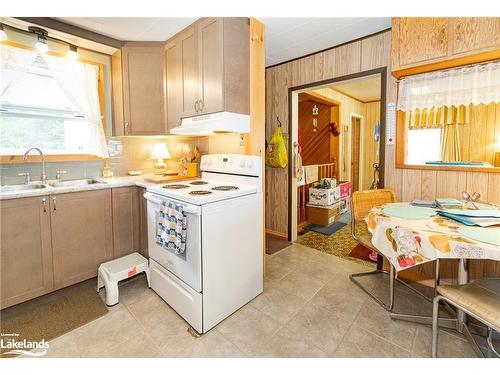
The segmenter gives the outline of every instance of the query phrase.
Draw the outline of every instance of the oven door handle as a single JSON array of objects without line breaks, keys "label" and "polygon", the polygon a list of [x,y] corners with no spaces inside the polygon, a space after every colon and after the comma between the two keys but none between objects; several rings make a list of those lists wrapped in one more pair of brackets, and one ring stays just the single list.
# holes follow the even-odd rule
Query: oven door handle
[{"label": "oven door handle", "polygon": [[[152,194],[147,192],[144,194],[144,198],[149,201],[155,204],[161,205],[165,201],[170,201],[167,199],[163,200]],[[183,204],[183,211],[186,213],[194,214],[198,215],[200,214],[199,209],[198,207],[187,206]]]}]

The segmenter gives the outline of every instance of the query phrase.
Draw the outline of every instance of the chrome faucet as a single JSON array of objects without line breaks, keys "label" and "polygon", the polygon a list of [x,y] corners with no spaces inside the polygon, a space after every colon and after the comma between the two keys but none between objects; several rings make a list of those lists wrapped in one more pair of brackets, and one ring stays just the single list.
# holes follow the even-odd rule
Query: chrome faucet
[{"label": "chrome faucet", "polygon": [[28,157],[28,155],[31,150],[35,150],[39,152],[41,159],[42,168],[41,179],[42,184],[46,184],[47,182],[47,178],[45,169],[44,156],[44,155],[41,149],[37,147],[31,147],[33,148],[29,148],[24,154],[23,160],[26,161]]}]

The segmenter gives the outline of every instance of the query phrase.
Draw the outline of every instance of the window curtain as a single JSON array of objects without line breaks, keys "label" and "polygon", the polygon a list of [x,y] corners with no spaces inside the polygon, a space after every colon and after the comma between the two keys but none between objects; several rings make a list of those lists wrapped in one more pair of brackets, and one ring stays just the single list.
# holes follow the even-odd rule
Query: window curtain
[{"label": "window curtain", "polygon": [[0,83],[0,97],[2,97],[6,91],[16,83],[23,74],[28,71],[31,65],[36,58],[37,52],[33,51],[17,48],[6,45],[0,45],[0,62],[1,66]]},{"label": "window curtain", "polygon": [[98,86],[98,80],[99,74],[98,67],[94,65],[48,55],[43,56],[55,78],[65,93],[78,109],[83,113],[89,124],[91,137],[87,146],[87,151],[91,154],[103,158],[109,158],[103,125],[99,99]]},{"label": "window curtain", "polygon": [[453,106],[447,107],[447,106],[417,109],[411,110],[406,112],[405,117],[406,127],[410,129],[431,129],[442,128],[446,125],[455,124],[468,124],[470,121],[470,113],[471,109],[470,106],[461,105],[459,106]]},{"label": "window curtain", "polygon": [[461,153],[460,128],[460,124],[455,123],[453,124],[446,124],[443,128],[441,136],[441,161],[461,161],[462,159]]},{"label": "window curtain", "polygon": [[473,104],[487,104],[500,101],[500,61],[495,61],[490,63],[480,64],[459,68],[415,75],[403,78],[399,83],[398,100],[398,109],[405,112],[424,108],[459,106]]}]

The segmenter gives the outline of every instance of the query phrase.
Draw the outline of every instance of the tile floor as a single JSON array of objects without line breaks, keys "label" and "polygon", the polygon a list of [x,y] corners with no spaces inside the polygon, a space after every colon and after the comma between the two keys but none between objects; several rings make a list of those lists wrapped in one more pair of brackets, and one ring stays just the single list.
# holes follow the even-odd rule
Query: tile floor
[{"label": "tile floor", "polygon": [[[388,313],[375,303],[348,279],[348,274],[365,270],[364,266],[335,257],[297,244],[295,244],[267,258],[267,274],[263,293],[202,337],[194,338],[187,332],[188,326],[178,315],[151,290],[147,288],[145,280],[142,276],[129,281],[120,287],[120,304],[111,308],[109,314],[51,341],[48,357],[430,357],[430,327],[390,319]],[[475,357],[473,350],[463,338],[449,331],[441,331],[439,353],[443,357]],[[430,304],[398,287],[395,311],[414,312],[429,312]],[[371,283],[374,289],[380,283],[372,279]]]}]

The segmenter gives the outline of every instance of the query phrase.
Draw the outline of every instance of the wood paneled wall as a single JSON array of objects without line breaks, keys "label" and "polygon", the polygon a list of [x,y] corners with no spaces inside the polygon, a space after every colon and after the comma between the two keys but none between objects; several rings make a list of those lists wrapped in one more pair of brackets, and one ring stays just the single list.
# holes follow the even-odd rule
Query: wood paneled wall
[{"label": "wood paneled wall", "polygon": [[[390,74],[391,35],[389,31],[368,38],[331,49],[287,63],[266,69],[266,140],[270,138],[278,124],[277,116],[282,124],[284,134],[288,134],[288,88],[297,86],[382,67],[388,67],[387,82],[387,102],[396,101],[396,80]],[[266,167],[266,226],[270,231],[284,234],[287,233],[288,207],[288,169],[279,169]],[[386,179],[391,182],[396,174],[394,170],[394,160],[395,150],[385,150],[388,155],[389,165],[386,169]],[[388,146],[389,149],[394,149],[394,146]]]}]

